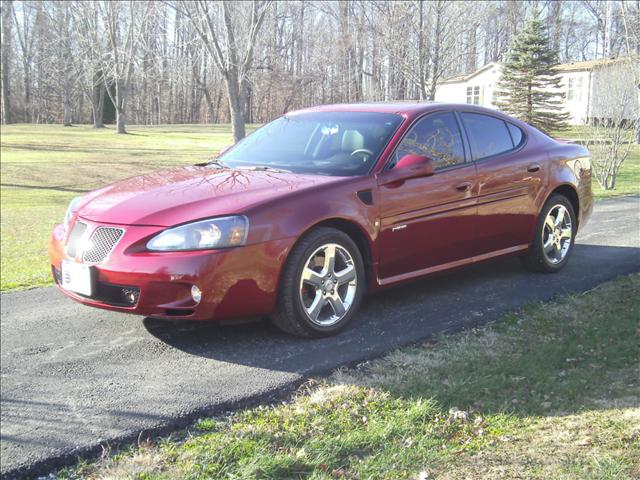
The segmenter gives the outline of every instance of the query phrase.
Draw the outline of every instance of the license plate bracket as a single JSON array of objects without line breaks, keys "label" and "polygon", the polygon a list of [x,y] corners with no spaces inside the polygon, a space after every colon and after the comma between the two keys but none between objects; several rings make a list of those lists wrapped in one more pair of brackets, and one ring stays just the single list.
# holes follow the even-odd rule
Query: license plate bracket
[{"label": "license plate bracket", "polygon": [[65,289],[89,297],[93,296],[95,281],[95,270],[92,266],[72,261],[62,261],[61,266],[61,286]]}]

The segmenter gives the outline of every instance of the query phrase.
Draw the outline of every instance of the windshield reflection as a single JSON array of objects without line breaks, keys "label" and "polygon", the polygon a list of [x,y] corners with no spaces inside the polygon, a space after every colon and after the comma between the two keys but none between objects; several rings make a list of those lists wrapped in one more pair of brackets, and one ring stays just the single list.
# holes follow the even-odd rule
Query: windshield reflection
[{"label": "windshield reflection", "polygon": [[313,112],[286,115],[264,126],[219,157],[217,161],[232,168],[243,168],[336,176],[346,176],[363,175],[369,172],[402,120],[400,115],[376,112]]}]

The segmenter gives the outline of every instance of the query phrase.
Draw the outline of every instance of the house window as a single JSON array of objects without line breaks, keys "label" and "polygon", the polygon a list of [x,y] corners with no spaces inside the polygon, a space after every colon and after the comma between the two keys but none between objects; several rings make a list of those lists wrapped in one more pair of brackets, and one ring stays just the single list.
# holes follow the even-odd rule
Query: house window
[{"label": "house window", "polygon": [[568,79],[567,90],[567,100],[571,101],[572,100],[574,99],[574,81],[573,77]]},{"label": "house window", "polygon": [[469,104],[480,104],[480,86],[470,86],[468,87],[467,88],[467,101],[465,101]]},{"label": "house window", "polygon": [[569,101],[574,100],[581,101],[582,85],[582,77],[578,78],[568,78],[567,85],[567,100]]}]

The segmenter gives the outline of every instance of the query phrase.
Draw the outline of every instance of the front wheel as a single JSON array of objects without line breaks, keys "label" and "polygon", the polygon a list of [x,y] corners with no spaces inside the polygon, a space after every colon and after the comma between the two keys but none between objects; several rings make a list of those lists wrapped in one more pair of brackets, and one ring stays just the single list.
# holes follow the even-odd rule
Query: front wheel
[{"label": "front wheel", "polygon": [[530,270],[538,272],[555,273],[562,269],[567,263],[573,249],[576,231],[577,223],[573,206],[566,197],[555,193],[546,202],[539,217],[534,240],[528,253],[522,257],[523,264]]},{"label": "front wheel", "polygon": [[366,281],[362,256],[356,245],[348,235],[336,229],[321,227],[313,230],[304,236],[293,249],[284,268],[279,295],[278,309],[272,319],[276,326],[284,331],[295,335],[309,337],[320,337],[335,334],[347,325],[360,305],[364,293]]}]

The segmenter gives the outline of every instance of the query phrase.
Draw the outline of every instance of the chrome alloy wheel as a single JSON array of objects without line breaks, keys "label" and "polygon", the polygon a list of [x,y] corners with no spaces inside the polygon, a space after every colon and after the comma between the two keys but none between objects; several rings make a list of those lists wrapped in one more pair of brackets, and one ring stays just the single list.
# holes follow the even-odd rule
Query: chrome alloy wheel
[{"label": "chrome alloy wheel", "polygon": [[332,326],[339,322],[347,313],[354,301],[357,289],[357,273],[353,258],[345,248],[335,243],[321,245],[309,257],[305,263],[300,280],[299,289],[300,300],[307,316],[312,323],[323,327]]},{"label": "chrome alloy wheel", "polygon": [[558,264],[565,258],[570,248],[573,234],[571,216],[565,206],[558,204],[551,208],[545,220],[542,232],[542,237],[543,251],[546,258],[551,264]]}]

